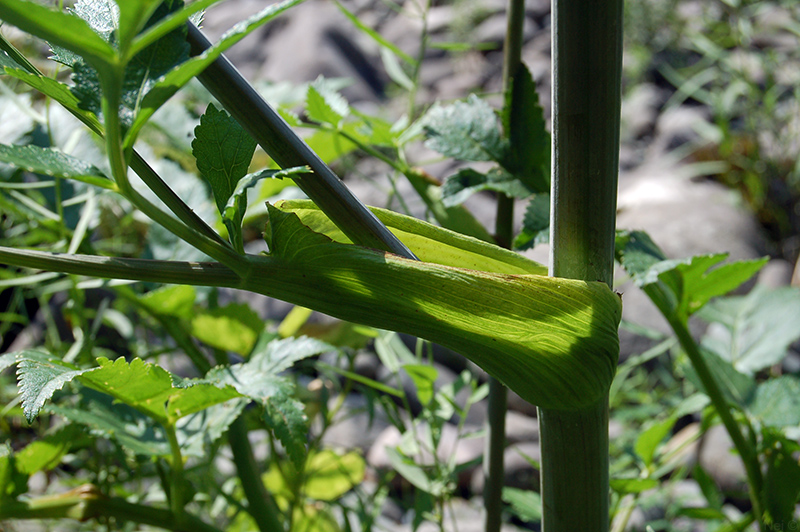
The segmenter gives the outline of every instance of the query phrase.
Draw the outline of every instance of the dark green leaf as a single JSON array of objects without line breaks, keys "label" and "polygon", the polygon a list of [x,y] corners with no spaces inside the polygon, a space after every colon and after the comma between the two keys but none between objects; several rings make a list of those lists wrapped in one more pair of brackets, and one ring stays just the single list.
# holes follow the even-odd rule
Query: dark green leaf
[{"label": "dark green leaf", "polygon": [[[162,2],[162,0],[123,0],[118,3],[119,14],[118,18],[117,39],[118,45],[122,49],[127,49],[136,35],[159,7],[166,7],[170,4],[181,7],[183,3],[178,1]],[[164,17],[163,13],[159,18],[159,19]]]},{"label": "dark green leaf", "polygon": [[[186,40],[186,29],[182,26],[166,35],[137,54],[126,66],[123,81],[120,117],[124,126],[130,126],[139,110],[142,100],[150,91],[161,76],[189,58],[189,46]],[[73,80],[75,84],[73,91],[80,102],[80,107],[97,115],[101,114],[101,94],[98,74],[95,69],[84,63],[77,63],[73,65],[74,71]],[[103,24],[113,30],[117,28],[118,20],[113,10],[95,11],[88,5],[85,16],[103,19],[91,23],[93,26]],[[172,2],[172,7],[168,7],[167,3],[162,3],[152,16],[148,24],[151,25],[173,11],[182,6],[182,2]],[[90,5],[97,1],[103,2],[107,0],[89,0]]]},{"label": "dark green leaf", "polygon": [[428,112],[423,121],[428,138],[426,146],[444,155],[463,161],[504,161],[508,147],[508,141],[502,138],[496,115],[489,105],[475,95],[471,95],[466,102],[460,102],[444,107],[436,105]]},{"label": "dark green leaf", "polygon": [[242,355],[248,355],[253,348],[259,335],[264,328],[264,323],[255,311],[245,304],[230,304],[226,306],[195,313],[191,320],[191,329],[194,336],[207,344],[222,350],[232,351]]},{"label": "dark green leaf", "polygon": [[764,445],[769,450],[765,453],[767,460],[767,469],[764,479],[764,498],[768,512],[771,518],[771,529],[778,530],[789,530],[796,529],[798,523],[793,518],[800,493],[800,466],[793,451],[796,446],[796,442],[792,442],[779,435],[768,432],[764,434],[765,438]]},{"label": "dark green leaf", "polygon": [[711,302],[699,312],[703,319],[716,325],[709,328],[702,341],[702,345],[722,358],[733,363],[737,370],[746,373],[753,373],[779,363],[783,360],[790,345],[800,337],[800,328],[797,323],[797,318],[800,314],[800,289],[788,287],[773,290],[757,285],[747,296],[721,298]]},{"label": "dark green leaf", "polygon": [[531,249],[537,245],[549,242],[550,214],[550,195],[546,193],[533,195],[527,206],[523,220],[523,224],[521,232],[517,235],[513,243],[513,249],[520,251]]},{"label": "dark green leaf", "polygon": [[755,395],[748,409],[749,413],[765,425],[777,427],[790,427],[800,425],[800,380],[793,376],[785,375],[759,384],[755,391]]},{"label": "dark green leaf", "polygon": [[89,24],[74,15],[60,12],[33,2],[21,0],[3,0],[0,4],[0,19],[16,26],[23,30],[47,41],[75,52],[97,67],[113,64],[117,61],[116,52],[112,46],[92,29]]},{"label": "dark green leaf", "polygon": [[11,146],[0,144],[0,161],[7,163],[31,172],[57,177],[72,179],[110,189],[115,189],[114,183],[107,178],[101,171],[92,165],[82,160],[63,153],[55,149],[43,148],[34,145],[20,146]]},{"label": "dark green leaf", "polygon": [[701,466],[697,465],[693,471],[692,476],[697,483],[708,503],[709,507],[716,509],[721,510],[724,502],[724,497],[716,483],[713,479]]},{"label": "dark green leaf", "polygon": [[502,499],[510,505],[512,513],[524,522],[533,523],[541,521],[542,515],[542,510],[541,497],[537,492],[508,487],[502,488]]},{"label": "dark green leaf", "polygon": [[238,42],[260,26],[275,18],[289,8],[302,2],[304,0],[286,0],[268,6],[258,13],[238,23],[225,33],[217,43],[203,53],[182,63],[161,77],[144,97],[141,103],[140,110],[126,135],[125,146],[131,146],[141,128],[157,110],[183,86],[200,73],[226,50]]},{"label": "dark green leaf", "polygon": [[[751,402],[756,390],[756,384],[753,378],[737,371],[730,363],[707,351],[701,349],[701,354],[704,358],[716,381],[720,386],[727,400],[733,404],[743,407]],[[701,391],[705,393],[705,389],[692,366],[687,365],[684,370],[688,379]]]},{"label": "dark green leaf", "polygon": [[677,514],[683,516],[699,520],[727,520],[727,517],[724,513],[717,509],[708,507],[684,507],[677,510]]},{"label": "dark green leaf", "polygon": [[306,445],[308,441],[308,426],[303,404],[287,394],[294,388],[286,382],[285,391],[268,398],[264,403],[265,417],[266,424],[268,425],[284,447],[295,467],[300,468],[306,459]]},{"label": "dark green leaf", "polygon": [[510,142],[509,149],[506,158],[500,163],[534,193],[550,193],[550,136],[546,129],[544,113],[539,101],[535,83],[526,66],[520,62],[517,72],[513,76],[509,89],[506,93],[504,107],[502,113],[504,131]]},{"label": "dark green leaf", "polygon": [[620,494],[639,493],[658,487],[658,480],[654,479],[628,478],[617,478],[610,481],[610,485],[611,489]]},{"label": "dark green leaf", "polygon": [[33,422],[44,404],[54,393],[66,384],[86,371],[64,362],[59,358],[51,354],[39,351],[24,351],[17,354],[18,368],[17,372],[20,392],[24,413],[29,423]]},{"label": "dark green leaf", "polygon": [[349,106],[346,100],[337,92],[318,80],[309,86],[306,99],[306,112],[309,119],[313,121],[338,127],[341,122],[349,113]]},{"label": "dark green leaf", "polygon": [[502,193],[510,197],[519,198],[531,196],[532,190],[525,186],[522,182],[500,167],[494,167],[484,174],[472,169],[463,169],[448,177],[442,187],[442,200],[445,207],[451,207],[461,204],[471,195],[482,190],[490,190]]},{"label": "dark green leaf", "polygon": [[163,430],[148,417],[129,406],[115,401],[112,397],[84,387],[81,392],[81,402],[78,407],[69,406],[49,405],[47,410],[74,423],[86,426],[94,436],[116,441],[122,446],[133,453],[142,456],[164,457],[172,454]]},{"label": "dark green leaf", "polygon": [[10,448],[7,444],[0,444],[0,504],[5,500],[14,499],[28,491],[28,475],[21,473],[17,467],[15,456]]},{"label": "dark green leaf", "polygon": [[617,260],[634,280],[643,278],[652,266],[667,259],[660,249],[644,231],[617,231],[615,239],[615,256]]},{"label": "dark green leaf", "polygon": [[59,465],[62,459],[79,440],[84,433],[84,429],[77,425],[70,424],[61,428],[56,432],[35,440],[15,454],[18,471],[28,475],[41,471],[48,471]]},{"label": "dark green leaf", "polygon": [[192,143],[193,154],[197,160],[197,168],[210,185],[220,213],[224,213],[227,202],[232,195],[240,179],[245,176],[257,144],[248,133],[231,117],[224,111],[217,110],[213,104],[209,104],[205,114],[201,118],[201,123],[195,129],[196,137]]},{"label": "dark green leaf", "polygon": [[642,460],[645,466],[648,467],[652,465],[657,446],[666,438],[677,420],[674,416],[662,421],[654,424],[640,434],[636,440],[634,447],[635,452]]}]

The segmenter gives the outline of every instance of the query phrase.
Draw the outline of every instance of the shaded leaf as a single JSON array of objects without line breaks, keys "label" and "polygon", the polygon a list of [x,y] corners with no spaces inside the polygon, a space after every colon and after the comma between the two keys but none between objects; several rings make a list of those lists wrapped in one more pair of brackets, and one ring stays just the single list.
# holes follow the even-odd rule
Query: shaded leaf
[{"label": "shaded leaf", "polygon": [[522,231],[515,238],[513,244],[513,249],[520,251],[531,249],[537,245],[549,242],[550,214],[550,195],[545,193],[541,193],[533,196],[527,205],[523,221]]},{"label": "shaded leaf", "polygon": [[663,421],[656,423],[645,430],[637,437],[634,447],[635,452],[642,460],[647,468],[652,465],[657,446],[666,438],[677,420],[674,416]]},{"label": "shaded leaf", "polygon": [[83,427],[71,424],[60,428],[57,432],[47,435],[32,442],[15,454],[18,470],[27,475],[42,471],[48,471],[58,466],[63,458],[84,433]]},{"label": "shaded leaf", "polygon": [[800,329],[797,325],[797,318],[800,314],[800,289],[788,287],[772,290],[758,284],[748,295],[722,298],[711,302],[699,313],[703,319],[713,324],[707,331],[702,341],[702,345],[722,358],[731,362],[737,370],[746,373],[753,373],[779,363],[783,360],[790,345],[800,337]]},{"label": "shaded leaf", "polygon": [[265,417],[266,424],[280,441],[296,468],[301,468],[303,462],[306,458],[306,446],[308,442],[308,426],[303,403],[293,398],[289,394],[293,389],[286,380],[286,391],[269,397],[264,403]]},{"label": "shaded leaf", "polygon": [[632,277],[636,280],[642,279],[653,265],[668,259],[646,232],[621,230],[616,232],[615,241],[615,258]]},{"label": "shaded leaf", "polygon": [[517,198],[524,198],[529,196],[534,192],[512,175],[500,167],[494,167],[485,174],[472,169],[463,169],[448,177],[442,187],[442,201],[447,208],[463,203],[468,197],[477,192],[485,190],[500,192],[510,197]]},{"label": "shaded leaf", "polygon": [[800,466],[794,454],[796,442],[792,442],[781,436],[767,433],[765,437],[767,468],[764,478],[764,498],[767,510],[771,519],[771,529],[780,530],[790,530],[797,527],[797,521],[793,519],[800,489]]},{"label": "shaded leaf", "polygon": [[467,101],[453,104],[445,107],[436,105],[429,110],[423,121],[427,137],[426,146],[444,155],[463,161],[502,161],[506,155],[509,142],[502,138],[498,122],[494,112],[487,103],[474,95],[470,95]]},{"label": "shaded leaf", "polygon": [[5,500],[14,499],[28,491],[28,476],[18,470],[16,462],[15,455],[7,444],[0,444],[0,504]]},{"label": "shaded leaf", "polygon": [[800,425],[800,380],[793,376],[785,375],[759,384],[755,391],[755,395],[746,410],[764,425],[776,427],[790,427]]},{"label": "shaded leaf", "polygon": [[[739,372],[728,362],[705,350],[699,350],[704,358],[715,379],[727,400],[733,404],[743,407],[751,402],[757,387],[753,378]],[[692,366],[686,366],[684,370],[688,379],[701,391],[705,394],[705,389],[696,372]]]},{"label": "shaded leaf", "polygon": [[510,143],[507,155],[501,163],[510,173],[534,193],[550,193],[550,153],[551,147],[550,136],[546,129],[544,113],[539,101],[535,83],[526,66],[521,62],[512,78],[509,89],[506,93],[504,107],[501,114],[505,133]]},{"label": "shaded leaf", "polygon": [[541,497],[537,492],[508,487],[502,488],[502,499],[510,505],[512,513],[525,522],[532,523],[541,521],[542,515],[542,508]]},{"label": "shaded leaf", "polygon": [[0,161],[7,163],[31,172],[57,177],[72,179],[110,189],[116,188],[113,182],[106,177],[102,172],[94,166],[82,160],[66,154],[55,149],[38,147],[33,145],[20,146],[0,144]]}]

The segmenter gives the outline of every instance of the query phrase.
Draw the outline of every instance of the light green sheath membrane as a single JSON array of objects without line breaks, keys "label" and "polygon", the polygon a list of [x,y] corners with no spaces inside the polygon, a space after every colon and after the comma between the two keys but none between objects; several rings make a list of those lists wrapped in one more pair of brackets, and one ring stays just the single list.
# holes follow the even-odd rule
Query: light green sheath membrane
[{"label": "light green sheath membrane", "polygon": [[[349,321],[412,334],[446,346],[464,355],[534,405],[556,409],[577,409],[593,403],[607,391],[614,376],[619,350],[617,330],[621,314],[621,299],[603,283],[578,281],[517,272],[543,272],[541,265],[504,250],[389,211],[373,211],[423,262],[332,240],[346,240],[327,218],[309,202],[281,202],[278,207],[269,206],[269,222],[264,233],[271,253],[262,259],[270,264],[262,278],[251,277],[244,288],[285,299]],[[489,266],[492,272],[475,268]]]}]

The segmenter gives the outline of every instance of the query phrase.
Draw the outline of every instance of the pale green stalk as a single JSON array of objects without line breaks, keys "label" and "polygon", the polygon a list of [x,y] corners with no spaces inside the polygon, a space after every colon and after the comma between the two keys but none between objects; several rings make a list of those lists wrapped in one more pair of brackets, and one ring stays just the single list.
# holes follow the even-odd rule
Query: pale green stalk
[{"label": "pale green stalk", "polygon": [[[552,0],[553,89],[551,247],[550,275],[555,276],[612,283],[618,166],[623,0]],[[544,532],[607,531],[609,526],[608,503],[609,492],[608,453],[608,394],[589,407],[576,411],[539,409],[541,454],[541,491],[543,507],[543,528]]]}]

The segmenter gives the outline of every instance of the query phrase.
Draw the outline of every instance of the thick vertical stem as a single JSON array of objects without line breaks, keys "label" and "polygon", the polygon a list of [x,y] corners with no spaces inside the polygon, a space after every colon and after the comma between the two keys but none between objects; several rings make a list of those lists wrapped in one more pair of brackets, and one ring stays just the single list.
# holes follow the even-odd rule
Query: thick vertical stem
[{"label": "thick vertical stem", "polygon": [[[554,276],[612,283],[615,220],[618,168],[622,24],[623,0],[552,0],[553,58],[553,148],[550,273]],[[607,395],[590,408],[580,411],[539,410],[542,453],[541,490],[544,511],[543,528],[546,532],[583,530],[608,531],[608,402]]]}]

